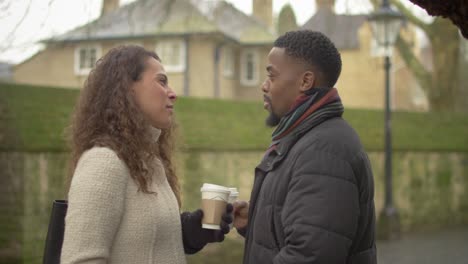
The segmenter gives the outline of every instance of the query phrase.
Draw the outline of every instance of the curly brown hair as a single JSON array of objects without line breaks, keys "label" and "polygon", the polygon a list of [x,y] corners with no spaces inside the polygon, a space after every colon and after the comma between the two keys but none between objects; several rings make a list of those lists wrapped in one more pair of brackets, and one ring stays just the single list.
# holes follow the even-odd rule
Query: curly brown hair
[{"label": "curly brown hair", "polygon": [[72,123],[70,127],[70,138],[69,142],[71,147],[70,170],[73,172],[81,155],[87,150],[95,146],[107,147],[115,151],[120,159],[124,161],[130,172],[131,178],[135,180],[142,192],[151,193],[148,188],[152,181],[153,166],[147,166],[153,163],[155,157],[159,158],[163,163],[167,179],[177,199],[179,206],[181,206],[181,200],[180,187],[173,162],[173,154],[175,146],[174,135],[176,124],[167,129],[161,129],[161,134],[157,143],[153,137],[149,123],[144,117],[135,100],[132,84],[140,79],[145,69],[147,59],[152,57],[161,62],[157,54],[138,46],[129,45],[112,48],[106,55],[99,59],[87,78],[75,109]]}]

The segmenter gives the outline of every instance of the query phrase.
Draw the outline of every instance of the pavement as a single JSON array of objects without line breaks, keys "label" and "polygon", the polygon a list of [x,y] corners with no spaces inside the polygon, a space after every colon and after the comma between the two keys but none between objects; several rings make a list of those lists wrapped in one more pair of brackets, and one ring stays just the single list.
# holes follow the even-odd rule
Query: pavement
[{"label": "pavement", "polygon": [[404,235],[400,239],[389,241],[377,241],[377,246],[378,264],[464,264],[468,264],[468,227],[449,230],[425,232],[427,233],[410,234]]}]

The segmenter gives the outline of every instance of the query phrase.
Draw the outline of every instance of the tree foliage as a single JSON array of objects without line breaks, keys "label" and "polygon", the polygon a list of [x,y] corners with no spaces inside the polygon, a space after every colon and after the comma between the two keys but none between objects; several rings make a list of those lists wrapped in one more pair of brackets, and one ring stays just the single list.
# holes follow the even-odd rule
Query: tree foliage
[{"label": "tree foliage", "polygon": [[293,10],[290,4],[286,4],[281,10],[279,14],[278,20],[277,31],[280,35],[284,34],[285,32],[297,29],[297,27],[296,18]]}]

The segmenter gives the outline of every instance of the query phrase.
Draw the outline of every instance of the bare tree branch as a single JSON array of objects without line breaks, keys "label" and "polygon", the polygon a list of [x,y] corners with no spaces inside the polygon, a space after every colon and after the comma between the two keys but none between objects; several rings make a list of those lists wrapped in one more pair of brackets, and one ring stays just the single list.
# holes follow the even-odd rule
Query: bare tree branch
[{"label": "bare tree branch", "polygon": [[0,10],[3,11],[8,10],[10,5],[11,5],[11,0],[0,0]]},{"label": "bare tree branch", "polygon": [[[399,11],[412,23],[419,27],[424,31],[426,32],[428,29],[428,25],[418,18],[404,5],[399,1],[401,0],[390,0],[391,3],[396,6]],[[377,9],[380,4],[380,0],[369,0],[373,6],[375,10]]]},{"label": "bare tree branch", "polygon": [[55,1],[56,0],[49,0],[48,5],[46,17],[46,19],[43,20],[41,24],[40,28],[43,28],[46,22],[47,22],[47,17],[48,19],[51,8]]},{"label": "bare tree branch", "polygon": [[[30,49],[32,45],[36,43],[37,39],[32,38],[28,40],[20,42],[16,41],[16,32],[21,26],[29,15],[29,12],[31,8],[32,0],[30,0],[21,18],[16,23],[5,38],[1,41],[0,48],[0,53],[6,52],[8,49],[14,48],[17,50],[25,50]],[[39,28],[43,28],[46,23],[50,13],[52,6],[55,2],[55,0],[48,0],[47,12],[44,19],[40,22]],[[0,0],[0,8],[6,7],[9,11],[10,9],[12,0]]]},{"label": "bare tree branch", "polygon": [[15,25],[11,31],[10,34],[14,34],[14,33],[24,21],[27,16],[29,13],[31,6],[31,4],[32,0],[29,0],[29,3],[27,5],[25,12],[24,12],[22,17],[20,19]]},{"label": "bare tree branch", "polygon": [[8,33],[7,37],[1,42],[5,44],[0,45],[0,52],[2,52],[10,48],[11,48],[15,34],[15,33],[20,26],[22,24],[29,13],[29,12],[31,5],[32,0],[29,0],[29,3],[28,3],[25,11],[22,16],[14,26],[10,32]]},{"label": "bare tree branch", "polygon": [[0,19],[5,17],[9,16],[10,12],[9,12],[11,4],[11,0],[0,0],[0,15],[1,13]]},{"label": "bare tree branch", "polygon": [[446,1],[448,0],[443,1],[439,0],[438,1],[430,0],[409,0],[413,3],[419,6],[427,11],[427,13],[433,16],[440,16],[445,18],[449,18],[460,30],[463,36],[468,39],[468,3],[466,0]]},{"label": "bare tree branch", "polygon": [[423,31],[427,33],[429,30],[428,25],[416,16],[404,5],[398,0],[390,0],[392,4],[396,6],[401,13],[412,23],[423,30]]},{"label": "bare tree branch", "polygon": [[424,90],[428,92],[431,86],[431,75],[432,75],[429,71],[425,69],[423,65],[413,52],[410,46],[400,35],[397,40],[395,46],[398,50],[402,58],[407,66],[418,80]]},{"label": "bare tree branch", "polygon": [[[406,65],[418,82],[420,86],[426,93],[432,110],[453,110],[456,106],[457,96],[452,91],[459,89],[464,89],[465,85],[457,80],[461,79],[453,74],[457,71],[452,68],[458,66],[458,53],[456,53],[459,49],[458,31],[452,32],[452,27],[444,22],[451,23],[449,20],[438,17],[430,23],[425,23],[411,12],[411,10],[401,3],[402,0],[390,0],[407,18],[413,24],[423,30],[428,37],[432,50],[432,58],[434,69],[430,71],[426,69],[405,39],[400,35],[397,40],[395,46]],[[381,0],[370,0],[375,9]],[[437,3],[445,3],[445,1],[441,1]],[[437,2],[428,0],[427,2]]]}]

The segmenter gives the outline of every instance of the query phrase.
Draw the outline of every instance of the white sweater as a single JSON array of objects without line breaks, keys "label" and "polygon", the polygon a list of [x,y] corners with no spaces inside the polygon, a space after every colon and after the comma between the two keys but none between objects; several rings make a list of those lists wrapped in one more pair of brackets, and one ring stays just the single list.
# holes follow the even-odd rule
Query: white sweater
[{"label": "white sweater", "polygon": [[151,189],[157,194],[146,194],[138,191],[138,187],[129,175],[129,171],[124,162],[119,159],[115,152],[108,148],[95,147],[83,153],[78,163],[73,177],[69,194],[69,205],[65,221],[65,232],[61,258],[61,263],[67,264],[71,263],[156,264],[185,264],[186,260],[183,247],[179,208],[176,198],[167,180],[161,161],[156,159],[156,168]]}]

